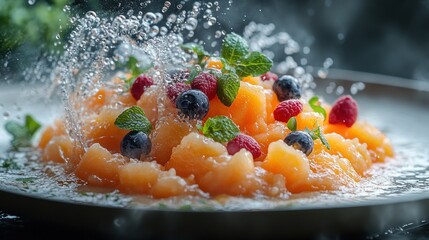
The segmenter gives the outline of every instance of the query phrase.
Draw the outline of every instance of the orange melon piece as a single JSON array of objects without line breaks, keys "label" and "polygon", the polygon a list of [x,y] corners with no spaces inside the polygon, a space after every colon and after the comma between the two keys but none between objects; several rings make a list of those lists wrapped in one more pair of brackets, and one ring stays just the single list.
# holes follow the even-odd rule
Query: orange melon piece
[{"label": "orange melon piece", "polygon": [[306,112],[304,111],[302,112],[296,116],[297,124],[297,130],[303,130],[306,128],[310,129],[311,130],[319,126],[323,128],[323,121],[324,123],[323,115],[319,114],[321,113],[313,112]]},{"label": "orange melon piece", "polygon": [[100,108],[108,104],[109,102],[109,100],[112,96],[114,91],[104,88],[99,89],[96,93],[88,98],[86,102],[86,107],[96,112],[100,110]]},{"label": "orange melon piece", "polygon": [[187,182],[182,178],[178,176],[172,175],[166,175],[168,176],[163,176],[156,182],[152,188],[151,193],[152,194],[154,198],[166,198],[176,196],[185,195],[187,191]]},{"label": "orange melon piece", "polygon": [[151,135],[152,148],[151,152],[151,156],[159,163],[163,165],[169,160],[172,152],[172,149],[178,145],[179,145],[183,137],[187,135],[191,132],[195,130],[194,126],[189,123],[185,121],[180,120],[176,115],[170,115],[161,119],[157,122],[156,129],[154,129]]},{"label": "orange melon piece", "polygon": [[248,196],[255,192],[260,187],[255,177],[255,170],[252,155],[247,150],[242,149],[229,159],[221,164],[217,164],[199,180],[197,182],[202,190],[211,194],[212,195],[228,194],[229,195],[243,195]]},{"label": "orange melon piece", "polygon": [[117,102],[119,102],[122,106],[126,107],[130,107],[136,105],[137,101],[134,98],[130,93],[131,92],[127,92],[122,94],[117,95]]},{"label": "orange melon piece", "polygon": [[370,168],[372,164],[371,156],[366,147],[366,145],[362,144],[356,139],[351,140],[343,138],[341,135],[334,133],[325,134],[325,137],[328,142],[330,146],[330,151],[322,144],[320,140],[316,141],[315,140],[315,144],[313,154],[320,154],[323,150],[332,155],[336,155],[348,159],[351,164],[356,172],[361,176],[363,176],[366,170]]},{"label": "orange melon piece", "polygon": [[278,140],[270,144],[268,149],[268,153],[264,161],[262,162],[261,167],[270,172],[280,174],[284,176],[286,180],[286,185],[287,189],[293,193],[295,193],[312,190],[310,182],[310,176],[311,172],[308,158],[301,152],[288,145],[282,140]]},{"label": "orange melon piece", "polygon": [[323,151],[319,154],[315,155],[309,155],[310,168],[315,173],[311,175],[311,181],[313,190],[336,190],[343,186],[353,186],[356,182],[360,181],[360,178],[349,161],[348,159],[341,157],[337,155],[332,155]]},{"label": "orange melon piece", "polygon": [[195,179],[199,179],[212,169],[213,169],[216,162],[221,160],[222,155],[227,155],[227,150],[222,144],[218,143],[211,139],[197,133],[190,133],[182,139],[179,145],[173,148],[170,160],[165,165],[166,169],[174,169],[180,177],[188,177],[194,174]]},{"label": "orange melon piece", "polygon": [[265,120],[266,118],[266,99],[263,87],[253,85],[246,82],[240,82],[240,87],[236,98],[230,107],[223,105],[217,97],[216,97],[210,101],[210,108],[206,118],[222,115],[229,117],[238,125],[241,131],[249,135],[253,135],[267,131]]},{"label": "orange melon piece", "polygon": [[120,187],[121,191],[128,193],[143,194],[149,194],[153,185],[157,182],[162,170],[161,168],[162,166],[153,161],[151,162],[131,162],[126,164],[119,169],[119,177]]},{"label": "orange melon piece", "polygon": [[291,130],[287,129],[286,124],[281,122],[276,122],[269,125],[268,124],[268,129],[266,132],[257,134],[252,136],[259,144],[261,148],[262,153],[260,157],[256,160],[261,160],[265,159],[266,154],[267,154],[270,143],[279,140],[283,140]]},{"label": "orange melon piece", "polygon": [[207,63],[206,68],[211,69],[216,69],[220,70],[224,67],[223,66],[222,62],[218,59],[214,58],[211,58],[207,60]]},{"label": "orange melon piece", "polygon": [[117,154],[113,154],[99,144],[95,143],[89,148],[83,156],[82,159],[75,169],[75,173],[77,177],[87,182],[93,186],[112,187],[116,187],[119,183],[119,168],[126,163],[127,160],[121,155]]},{"label": "orange melon piece", "polygon": [[42,160],[48,162],[46,161],[51,161],[61,163],[63,163],[71,161],[74,156],[74,146],[72,142],[68,136],[53,136],[49,142],[45,147],[42,153]]},{"label": "orange melon piece", "polygon": [[274,91],[265,89],[264,91],[266,99],[266,120],[267,124],[273,123],[276,122],[276,121],[273,114],[274,111],[280,102],[278,100],[277,96]]},{"label": "orange melon piece", "polygon": [[357,121],[353,126],[349,128],[341,124],[328,124],[325,129],[325,133],[329,133],[333,132],[337,133],[341,135],[345,138],[350,139],[357,138],[360,143],[366,143],[367,147],[370,151],[373,162],[383,162],[386,157],[394,157],[394,151],[389,139],[379,130],[373,126],[366,122]]},{"label": "orange melon piece", "polygon": [[85,124],[85,136],[87,140],[89,145],[91,145],[95,143],[99,143],[100,145],[113,153],[120,153],[120,143],[125,135],[129,132],[129,131],[118,128],[114,123],[117,117],[122,113],[122,109],[111,109],[107,108],[102,110],[101,110],[100,114],[94,117],[89,119]]},{"label": "orange melon piece", "polygon": [[136,104],[141,107],[144,111],[146,116],[152,124],[155,124],[158,119],[163,116],[170,114],[177,114],[177,109],[170,100],[165,97],[161,100],[163,109],[162,116],[158,115],[160,114],[158,106],[158,102],[160,94],[164,94],[158,86],[152,85],[151,87],[147,88],[140,98]]},{"label": "orange melon piece", "polygon": [[241,79],[243,80],[241,81],[249,83],[253,85],[260,85],[260,81],[261,81],[259,77],[248,76]]},{"label": "orange melon piece", "polygon": [[54,124],[45,128],[42,133],[39,140],[38,147],[44,149],[46,146],[53,137],[56,136],[66,135],[66,131],[65,128],[64,123],[62,120],[58,119],[56,120],[55,120]]}]

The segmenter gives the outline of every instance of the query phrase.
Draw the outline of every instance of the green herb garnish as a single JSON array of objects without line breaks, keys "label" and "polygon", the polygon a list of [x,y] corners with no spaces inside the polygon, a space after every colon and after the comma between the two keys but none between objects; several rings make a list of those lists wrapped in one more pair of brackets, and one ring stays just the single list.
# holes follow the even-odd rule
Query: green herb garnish
[{"label": "green herb garnish", "polygon": [[206,50],[205,52],[204,47],[198,44],[194,43],[186,43],[181,46],[183,50],[187,51],[188,52],[192,52],[197,55],[198,60],[198,64],[203,67],[205,65],[206,59],[206,58],[210,57],[210,55]]},{"label": "green herb garnish", "polygon": [[249,47],[245,39],[235,33],[231,33],[226,36],[223,42],[221,52],[221,57],[224,61],[221,60],[224,66],[223,70],[228,72],[235,71],[239,77],[253,76],[257,76],[263,74],[267,72],[271,69],[273,63],[271,59],[259,52],[250,52]]},{"label": "green herb garnish", "polygon": [[292,117],[288,120],[287,125],[288,129],[292,131],[296,131],[297,127],[297,121],[295,117]]},{"label": "green herb garnish", "polygon": [[186,82],[187,84],[191,84],[192,82],[198,74],[202,72],[202,69],[201,68],[197,66],[192,66],[194,67],[191,67],[189,74],[189,76]]},{"label": "green herb garnish", "polygon": [[26,177],[24,178],[18,178],[14,179],[17,181],[21,181],[19,182],[26,183],[24,184],[35,182],[33,181],[37,179],[33,177]]},{"label": "green herb garnish", "polygon": [[314,111],[323,115],[325,121],[326,117],[326,110],[322,107],[321,107],[318,96],[313,96],[308,102],[310,106],[313,110]]},{"label": "green herb garnish", "polygon": [[11,143],[14,148],[25,147],[30,147],[32,142],[32,139],[37,131],[41,126],[31,115],[26,115],[25,118],[25,122],[23,126],[19,123],[15,121],[9,121],[5,124],[5,128],[8,133],[12,135],[13,139],[12,139]]},{"label": "green herb garnish", "polygon": [[11,170],[15,170],[20,169],[19,165],[15,162],[13,158],[6,158],[2,160],[4,161],[3,162],[1,166],[1,167],[6,169],[9,170],[9,169]]},{"label": "green herb garnish", "polygon": [[237,73],[240,77],[253,76],[258,76],[267,72],[271,69],[272,65],[272,60],[263,54],[259,52],[252,52],[242,58],[235,64],[235,68]]},{"label": "green herb garnish", "polygon": [[147,117],[146,117],[144,112],[143,109],[137,106],[133,106],[133,107],[127,109],[120,114],[117,118],[114,123],[117,127],[128,130],[133,131],[140,131],[149,134],[152,128],[152,126],[150,122]]},{"label": "green herb garnish", "polygon": [[321,130],[320,126],[317,125],[317,127],[311,130],[306,127],[304,131],[308,133],[312,138],[313,140],[320,139],[320,140],[325,147],[329,150],[330,150],[330,146],[328,142],[324,136]]},{"label": "green herb garnish", "polygon": [[235,138],[240,132],[239,128],[237,126],[232,120],[225,116],[217,116],[207,119],[207,120],[201,130],[204,136],[209,137],[216,141],[221,143],[230,141],[231,140]]},{"label": "green herb garnish", "polygon": [[217,91],[217,95],[220,101],[226,106],[231,106],[237,95],[240,86],[240,82],[239,78],[236,73],[231,72],[230,73],[226,73],[220,76],[217,83],[218,85]]},{"label": "green herb garnish", "polygon": [[235,33],[231,33],[226,35],[223,42],[221,50],[221,57],[223,57],[229,64],[233,65],[237,63],[237,61],[249,53],[249,48],[248,44],[245,39],[242,38],[242,37]]},{"label": "green herb garnish", "polygon": [[129,56],[128,61],[124,64],[117,64],[121,66],[121,67],[125,67],[131,75],[131,76],[125,79],[124,80],[127,87],[127,88],[131,87],[131,86],[137,77],[142,74],[146,72],[151,68],[154,66],[152,64],[144,66],[142,66],[138,59],[134,56]]}]

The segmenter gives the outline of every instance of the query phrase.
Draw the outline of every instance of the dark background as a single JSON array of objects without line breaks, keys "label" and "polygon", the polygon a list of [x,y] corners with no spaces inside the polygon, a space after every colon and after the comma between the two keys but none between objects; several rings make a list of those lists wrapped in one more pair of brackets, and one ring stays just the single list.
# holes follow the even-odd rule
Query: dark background
[{"label": "dark background", "polygon": [[[384,0],[296,0],[292,1],[270,0],[259,1],[255,0],[246,1],[234,0],[230,8],[223,17],[218,17],[218,24],[227,31],[242,33],[243,27],[251,21],[259,23],[274,23],[277,31],[286,31],[302,46],[308,46],[312,50],[306,56],[310,65],[321,66],[324,60],[328,57],[332,58],[334,62],[332,68],[336,68],[384,74],[406,78],[429,81],[429,0],[394,1]],[[131,9],[135,11],[159,11],[165,1],[153,0],[149,7],[142,9],[141,4],[145,1],[97,0],[37,0],[32,6],[25,1],[15,1],[31,15],[34,8],[42,6],[62,8],[66,4],[70,5],[72,9],[71,14],[79,13],[83,15],[86,11],[91,10],[108,14],[124,14]],[[41,44],[26,35],[28,31],[21,31],[22,39],[15,41],[15,46],[5,48],[4,42],[13,35],[9,31],[16,31],[20,26],[10,25],[11,14],[2,17],[0,9],[0,52],[3,56],[0,62],[0,72],[11,72],[22,71],[22,68],[41,55],[37,47]],[[45,44],[50,42],[53,38],[53,33],[44,32],[39,39]],[[218,1],[224,11],[228,6],[228,1]],[[193,1],[187,1],[183,9],[190,8]],[[172,0],[171,10],[181,2]],[[6,3],[13,0],[0,0],[0,8]],[[62,29],[62,37],[67,39],[67,30]],[[40,26],[40,31],[46,30],[46,26]]]}]

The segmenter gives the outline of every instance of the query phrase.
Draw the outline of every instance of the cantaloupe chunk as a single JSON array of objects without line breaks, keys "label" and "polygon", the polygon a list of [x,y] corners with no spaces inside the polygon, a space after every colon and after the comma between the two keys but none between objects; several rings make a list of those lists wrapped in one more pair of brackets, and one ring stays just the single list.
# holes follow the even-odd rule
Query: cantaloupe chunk
[{"label": "cantaloupe chunk", "polygon": [[129,131],[118,128],[114,123],[117,117],[122,113],[123,109],[113,109],[108,108],[101,110],[100,114],[90,119],[85,122],[85,137],[89,146],[95,143],[99,143],[100,145],[113,153],[120,153],[120,143],[125,135],[129,132]]},{"label": "cantaloupe chunk", "polygon": [[206,118],[222,115],[229,117],[237,124],[242,132],[249,135],[253,135],[267,131],[265,120],[266,118],[266,99],[264,89],[260,86],[253,85],[246,82],[240,82],[240,87],[236,98],[230,107],[223,105],[217,97],[216,97],[210,101],[210,108]]},{"label": "cantaloupe chunk", "polygon": [[94,186],[112,187],[116,187],[119,183],[119,170],[120,166],[124,165],[127,161],[122,155],[110,153],[107,149],[103,148],[100,144],[96,143],[89,147],[82,159],[75,169],[76,176]]},{"label": "cantaloupe chunk", "polygon": [[267,126],[268,130],[266,132],[257,134],[253,136],[252,136],[259,144],[261,148],[262,153],[260,157],[256,160],[261,160],[265,159],[266,153],[267,155],[269,144],[278,140],[283,140],[291,130],[287,129],[286,124],[281,122],[276,122]]},{"label": "cantaloupe chunk", "polygon": [[307,157],[302,152],[297,150],[292,147],[287,145],[282,139],[277,141],[273,142],[269,145],[267,156],[260,166],[270,172],[282,174],[286,180],[286,185],[287,189],[293,193],[307,191],[311,190],[310,177],[311,172],[309,162]]},{"label": "cantaloupe chunk", "polygon": [[71,161],[74,157],[74,146],[72,142],[68,136],[54,136],[45,147],[43,150],[42,155],[42,160],[48,162],[46,161],[51,161],[61,163],[65,163]]},{"label": "cantaloupe chunk", "polygon": [[325,133],[329,133],[333,132],[337,133],[341,135],[345,138],[350,139],[357,138],[360,143],[366,143],[368,148],[370,151],[373,162],[383,162],[386,157],[394,157],[394,151],[389,139],[379,130],[367,122],[357,121],[349,128],[344,125],[340,124],[327,124],[325,129]]},{"label": "cantaloupe chunk", "polygon": [[182,139],[179,145],[173,148],[170,160],[165,165],[166,169],[175,169],[178,175],[186,178],[193,174],[197,180],[198,179],[214,168],[216,161],[220,160],[222,155],[226,155],[227,153],[225,146],[201,135],[197,133],[190,133]]},{"label": "cantaloupe chunk", "polygon": [[183,137],[187,135],[191,132],[197,129],[190,123],[179,119],[178,115],[173,115],[173,114],[160,119],[157,123],[156,128],[154,129],[151,135],[152,148],[151,152],[151,156],[159,163],[163,165],[169,160],[172,152],[173,147],[176,147],[181,141]]}]

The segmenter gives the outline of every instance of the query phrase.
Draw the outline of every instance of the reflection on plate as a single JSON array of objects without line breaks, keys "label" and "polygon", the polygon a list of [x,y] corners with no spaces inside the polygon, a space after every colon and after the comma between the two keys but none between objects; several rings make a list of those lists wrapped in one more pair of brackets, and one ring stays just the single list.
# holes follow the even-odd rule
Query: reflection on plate
[{"label": "reflection on plate", "polygon": [[[0,169],[0,209],[12,212],[35,219],[107,233],[111,236],[182,236],[229,236],[233,235],[253,237],[258,236],[305,236],[324,233],[371,233],[383,231],[390,227],[413,222],[417,223],[429,216],[429,158],[426,122],[429,118],[429,113],[425,104],[429,103],[429,87],[418,82],[400,80],[384,76],[342,71],[331,71],[330,79],[318,80],[316,93],[331,101],[336,98],[335,94],[327,95],[325,89],[340,86],[347,90],[358,81],[365,82],[365,90],[358,93],[356,97],[360,107],[360,118],[369,120],[389,136],[395,146],[397,157],[385,164],[375,165],[369,173],[370,177],[362,181],[358,189],[342,189],[336,192],[325,192],[293,195],[289,200],[271,199],[247,199],[233,198],[221,201],[196,198],[185,198],[156,201],[149,198],[125,196],[117,192],[95,189],[86,189],[81,186],[70,176],[63,177],[61,165],[39,165],[36,156],[30,152],[21,152],[20,169]],[[60,114],[61,109],[58,104],[48,108],[43,104],[35,103],[21,96],[19,88],[9,86],[0,90],[0,102],[4,104],[4,109],[19,116],[29,112],[45,123],[51,121]],[[9,139],[5,138],[6,134],[1,128],[0,154],[3,159],[8,157],[6,150]],[[0,123],[4,125],[3,118]]]}]

